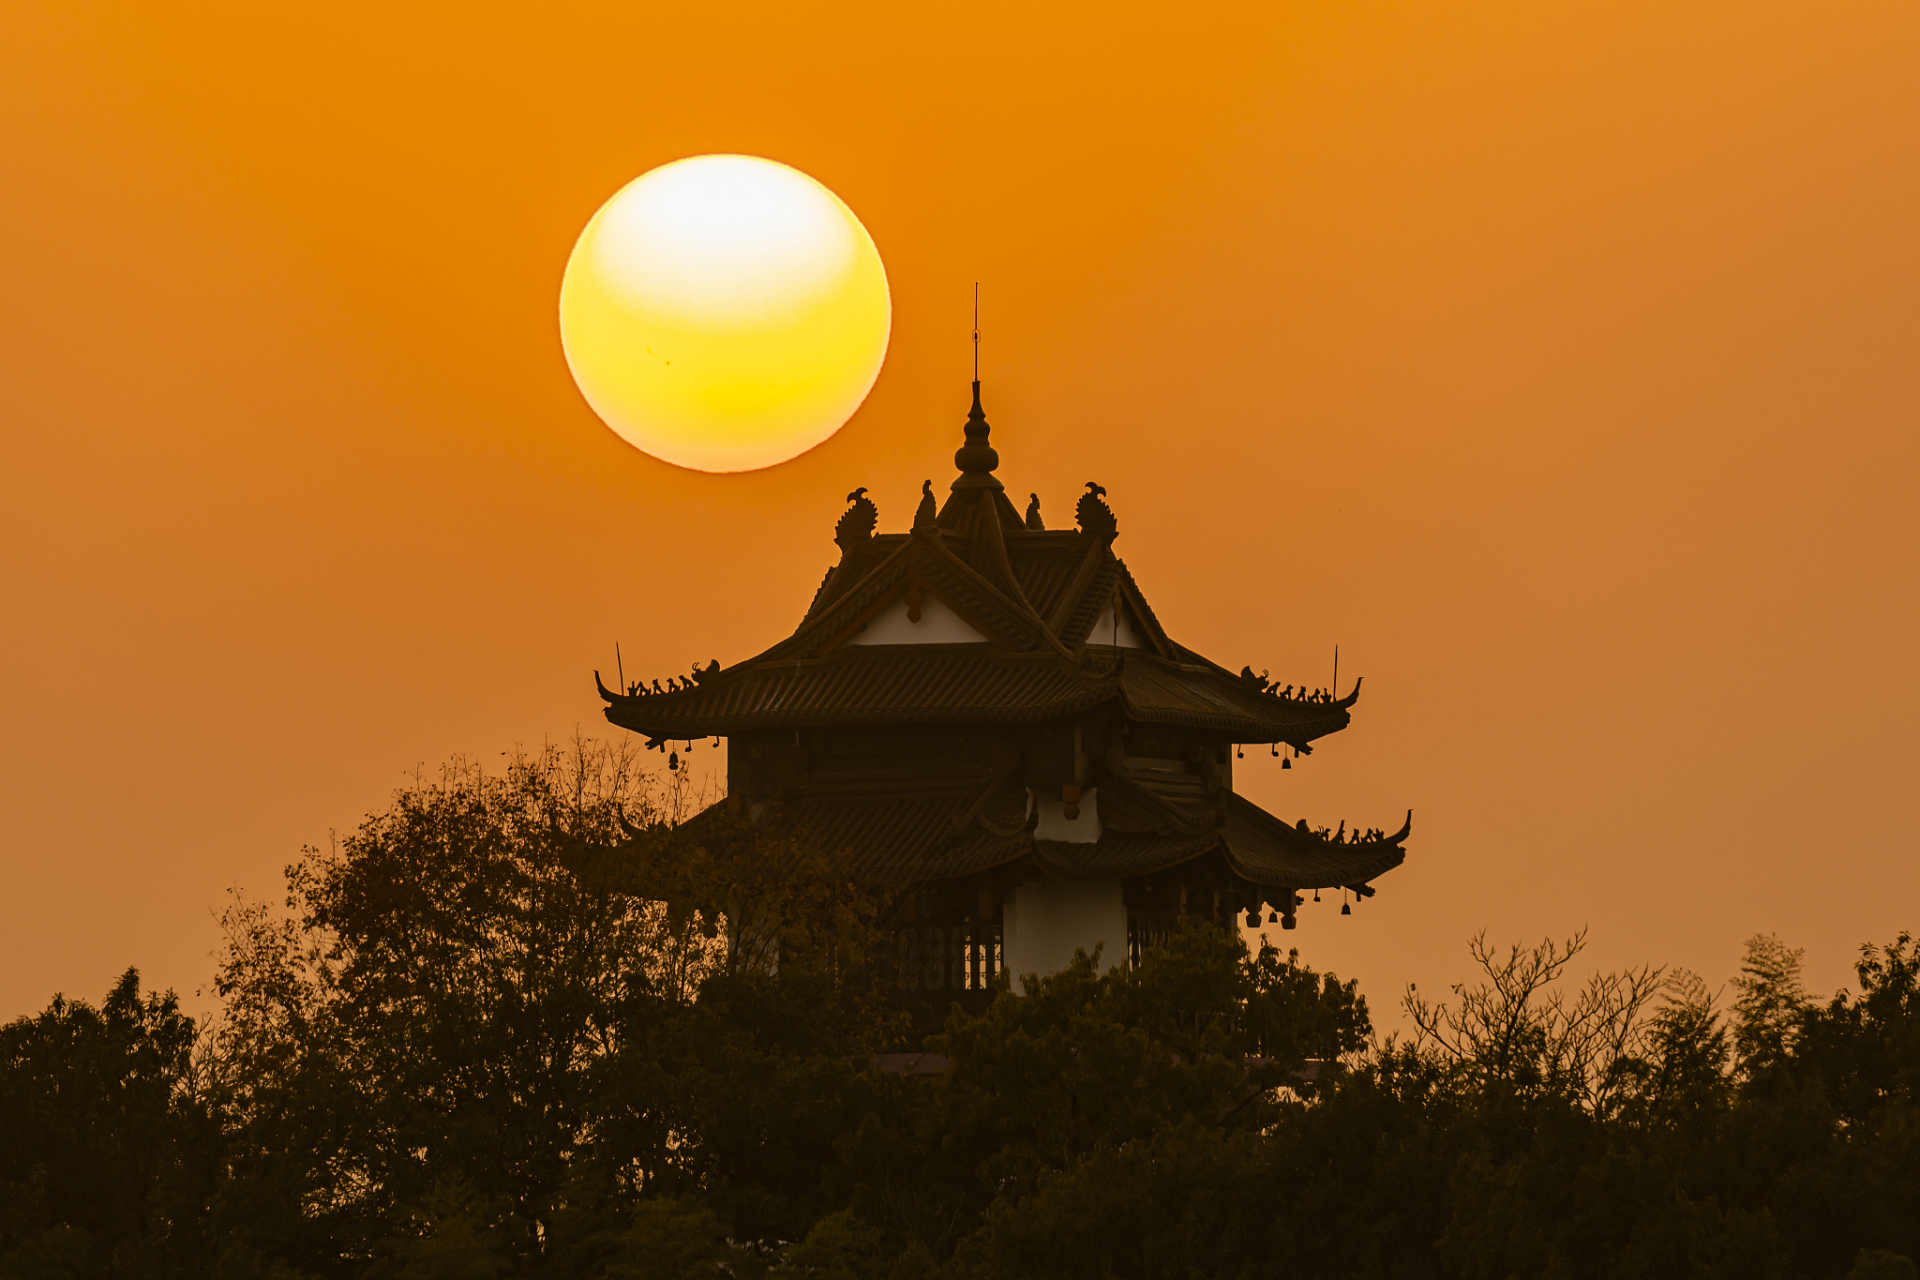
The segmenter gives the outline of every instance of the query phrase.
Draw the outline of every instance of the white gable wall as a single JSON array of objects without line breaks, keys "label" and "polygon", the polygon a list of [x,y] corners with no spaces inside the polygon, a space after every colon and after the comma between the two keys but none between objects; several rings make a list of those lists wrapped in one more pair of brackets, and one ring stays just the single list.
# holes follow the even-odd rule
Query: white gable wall
[{"label": "white gable wall", "polygon": [[845,643],[858,645],[986,643],[988,639],[956,614],[935,596],[928,592],[923,594],[919,621],[910,621],[905,595],[895,600]]},{"label": "white gable wall", "polygon": [[1113,605],[1110,601],[1088,634],[1087,644],[1143,649],[1148,647],[1144,639],[1135,627],[1129,611],[1122,607],[1117,629]]}]

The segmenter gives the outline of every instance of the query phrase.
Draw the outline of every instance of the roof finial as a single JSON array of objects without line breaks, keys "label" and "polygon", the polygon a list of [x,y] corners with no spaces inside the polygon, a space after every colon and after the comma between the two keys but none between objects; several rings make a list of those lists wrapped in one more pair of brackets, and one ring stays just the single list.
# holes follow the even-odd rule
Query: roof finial
[{"label": "roof finial", "polygon": [[977,280],[974,284],[974,319],[972,335],[974,360],[973,380],[975,384],[977,401],[977,387],[979,380],[979,285]]},{"label": "roof finial", "polygon": [[975,286],[975,326],[973,332],[975,367],[972,385],[972,403],[964,430],[965,442],[955,455],[955,465],[961,473],[952,487],[956,489],[988,488],[1001,489],[1001,483],[991,475],[998,466],[998,455],[989,442],[990,430],[982,405],[978,372],[978,282]]}]

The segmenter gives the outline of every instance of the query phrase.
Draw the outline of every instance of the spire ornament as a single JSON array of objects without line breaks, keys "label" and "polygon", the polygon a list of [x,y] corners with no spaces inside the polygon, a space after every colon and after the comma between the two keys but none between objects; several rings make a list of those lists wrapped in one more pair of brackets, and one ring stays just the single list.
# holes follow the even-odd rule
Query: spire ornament
[{"label": "spire ornament", "polygon": [[972,403],[964,429],[965,442],[953,457],[960,474],[950,486],[953,491],[972,490],[1003,490],[1004,486],[993,474],[999,463],[998,453],[990,444],[990,428],[982,406],[979,367],[979,338],[978,285],[976,281],[973,333],[974,365],[972,385]]},{"label": "spire ornament", "polygon": [[964,429],[965,443],[954,455],[955,465],[961,473],[951,486],[954,490],[987,488],[1002,489],[1002,483],[991,474],[998,468],[999,456],[990,443],[990,427],[981,403],[980,383],[977,379],[972,382],[972,403]]}]

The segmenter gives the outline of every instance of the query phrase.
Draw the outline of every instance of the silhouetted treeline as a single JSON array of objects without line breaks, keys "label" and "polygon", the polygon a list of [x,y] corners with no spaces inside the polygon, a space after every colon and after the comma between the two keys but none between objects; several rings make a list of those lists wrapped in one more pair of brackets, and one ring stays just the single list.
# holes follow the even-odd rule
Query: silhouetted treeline
[{"label": "silhouetted treeline", "polygon": [[[583,746],[515,763],[503,777],[455,766],[289,869],[285,911],[236,901],[215,982],[224,1012],[203,1028],[127,974],[98,1008],[68,1000],[0,1029],[0,1277],[822,1277],[1704,1277],[1913,1278],[1920,1249],[1920,950],[1907,936],[1861,952],[1858,992],[1815,1002],[1800,987],[1797,952],[1758,937],[1726,1002],[1693,976],[1645,969],[1563,983],[1580,941],[1502,950],[1474,943],[1483,978],[1435,1002],[1409,992],[1412,1037],[1378,1043],[1355,988],[1215,929],[1186,929],[1130,972],[1083,963],[921,1040],[884,944],[888,905],[771,823],[688,830],[617,749]],[[876,1071],[876,1054],[927,1047],[951,1064],[933,1076]]]}]

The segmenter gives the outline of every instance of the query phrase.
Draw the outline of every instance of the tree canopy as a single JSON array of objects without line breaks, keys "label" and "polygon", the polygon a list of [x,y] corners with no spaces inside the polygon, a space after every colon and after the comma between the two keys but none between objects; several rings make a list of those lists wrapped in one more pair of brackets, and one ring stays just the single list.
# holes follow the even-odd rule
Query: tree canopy
[{"label": "tree canopy", "polygon": [[[280,905],[235,900],[212,984],[221,1013],[202,1027],[128,971],[98,1007],[66,998],[0,1029],[0,1277],[388,1277],[1284,1277],[1702,1277],[1913,1278],[1920,1249],[1920,947],[1907,935],[1861,950],[1857,989],[1817,1001],[1801,986],[1798,953],[1771,936],[1753,939],[1729,1000],[1695,975],[1647,967],[1570,982],[1583,939],[1470,949],[1482,976],[1439,999],[1408,991],[1409,1038],[1378,1037],[1356,987],[1218,928],[1185,927],[1130,967],[1083,954],[1065,972],[1002,988],[983,1012],[954,1008],[931,1038],[915,1029],[881,943],[887,891],[846,881],[804,835],[741,819],[685,824],[686,793],[656,784],[620,748],[579,742],[486,771],[458,762],[405,788],[352,832],[296,858]],[[947,1065],[926,1077],[877,1070],[880,1053],[928,1049]]]}]

